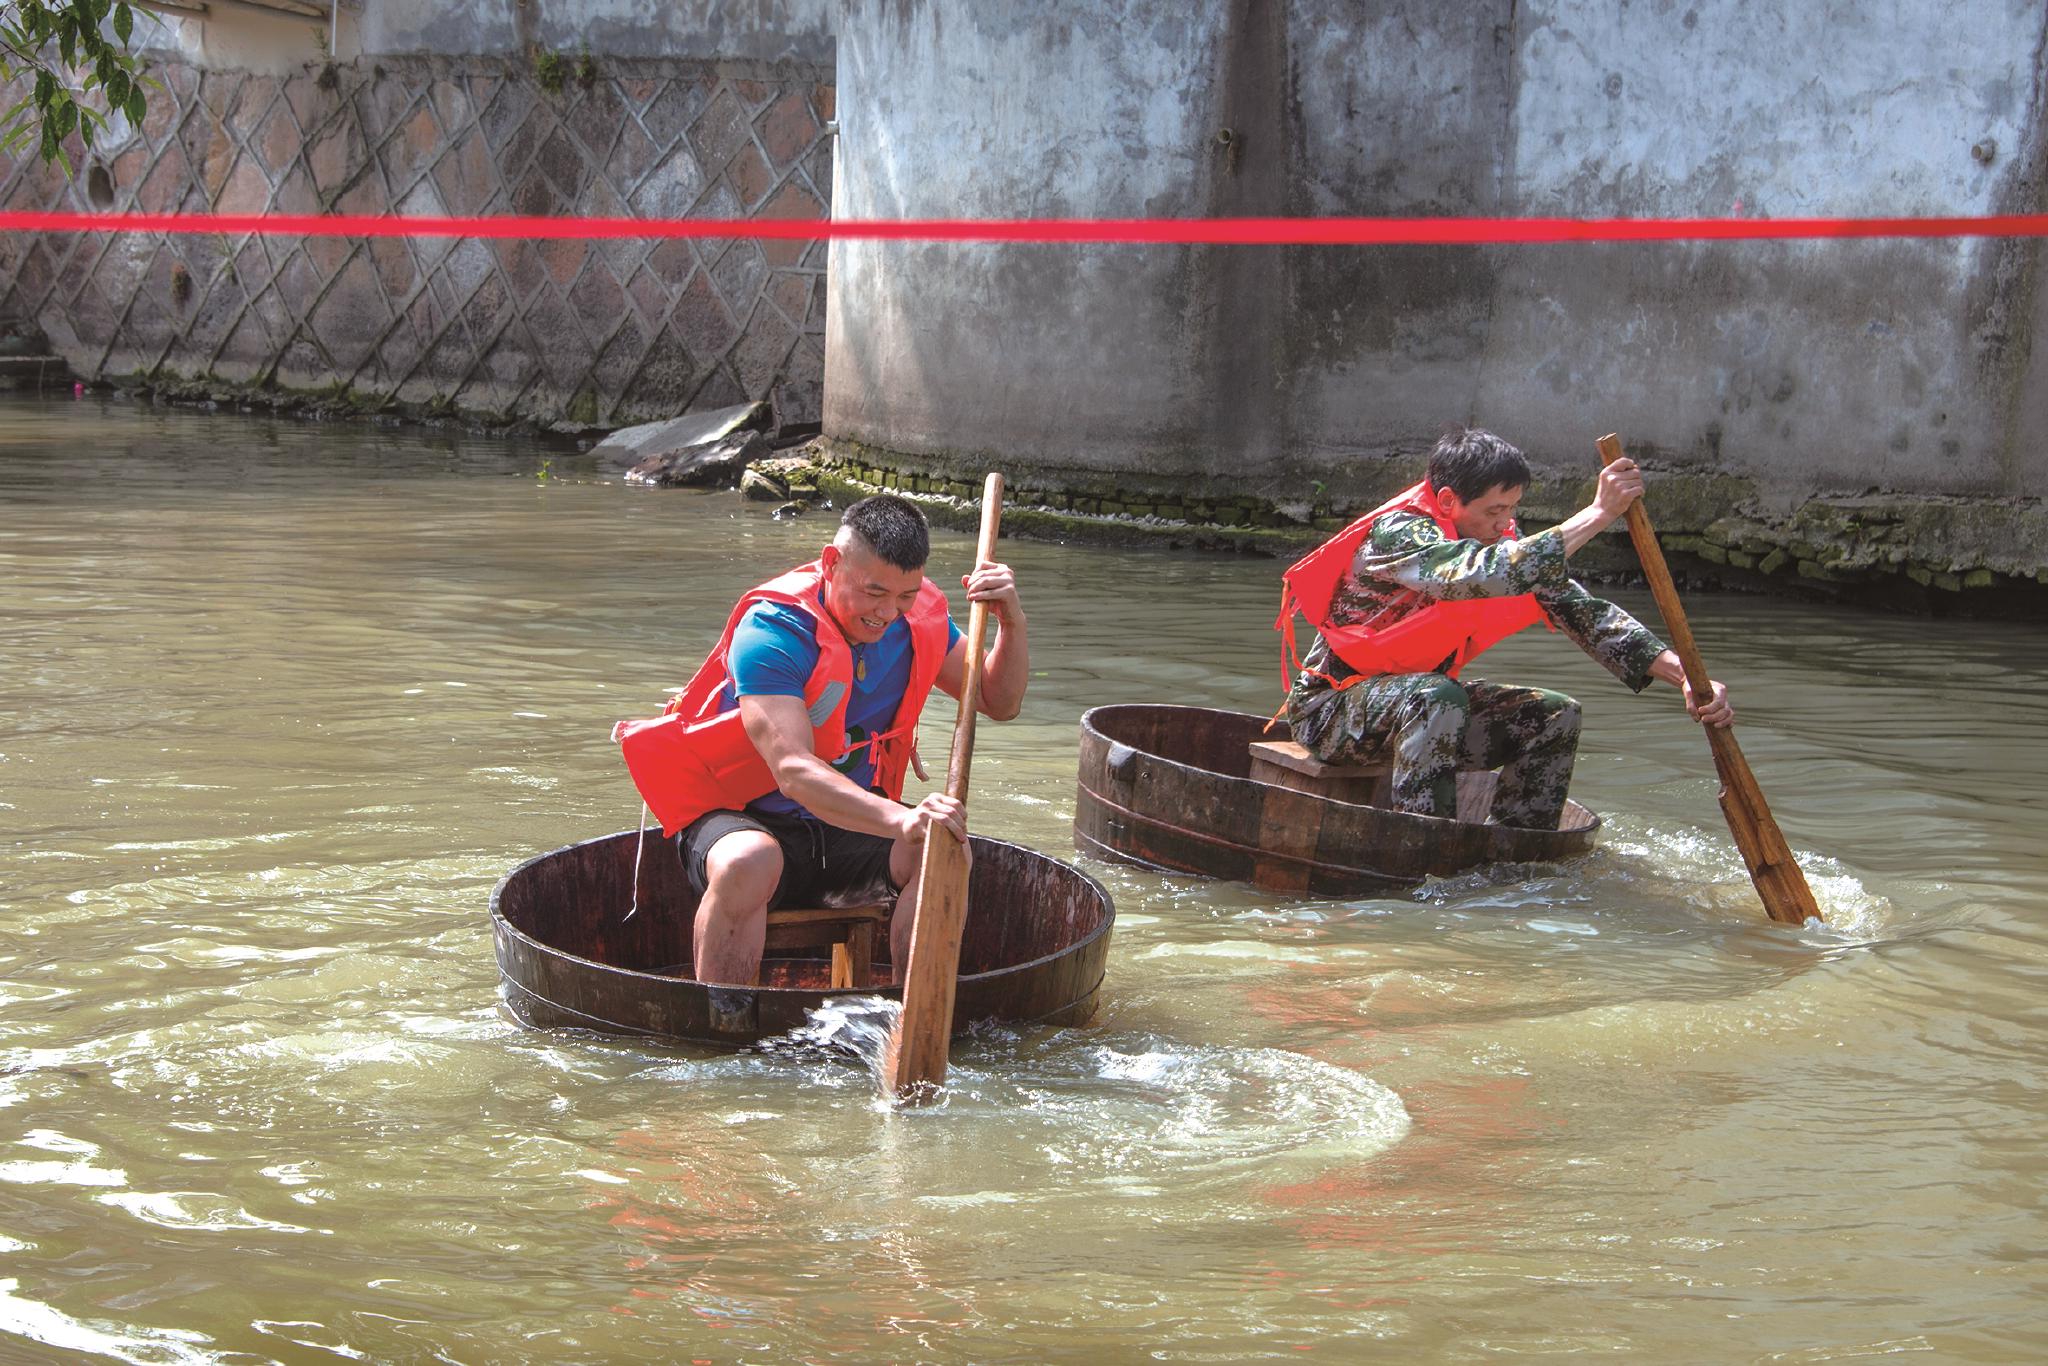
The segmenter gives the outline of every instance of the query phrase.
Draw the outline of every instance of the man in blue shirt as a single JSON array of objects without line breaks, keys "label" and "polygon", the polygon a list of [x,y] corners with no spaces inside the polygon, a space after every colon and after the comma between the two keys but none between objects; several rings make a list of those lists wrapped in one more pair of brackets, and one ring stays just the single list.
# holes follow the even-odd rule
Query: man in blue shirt
[{"label": "man in blue shirt", "polygon": [[[802,603],[756,601],[733,627],[719,711],[737,710],[747,737],[775,777],[776,790],[735,810],[713,810],[679,831],[676,846],[700,901],[694,928],[695,975],[701,981],[745,985],[757,981],[769,909],[785,905],[855,905],[895,897],[898,912],[891,922],[892,961],[905,963],[923,841],[936,825],[945,838],[966,839],[964,805],[940,792],[906,807],[878,788],[874,738],[890,733],[916,679],[912,619],[924,587],[930,535],[921,511],[895,495],[878,495],[849,506],[833,542],[820,553],[821,583]],[[1025,619],[1010,568],[988,563],[964,578],[968,599],[988,604],[999,632],[985,663],[979,710],[995,720],[1018,715],[1029,675]],[[820,665],[822,630],[843,636],[852,660],[851,688],[844,699],[848,752],[832,762],[813,750],[814,728],[824,724],[841,699],[837,678],[807,708],[805,696]],[[964,683],[967,651],[963,634],[947,619],[943,659],[932,682],[956,699]]]}]

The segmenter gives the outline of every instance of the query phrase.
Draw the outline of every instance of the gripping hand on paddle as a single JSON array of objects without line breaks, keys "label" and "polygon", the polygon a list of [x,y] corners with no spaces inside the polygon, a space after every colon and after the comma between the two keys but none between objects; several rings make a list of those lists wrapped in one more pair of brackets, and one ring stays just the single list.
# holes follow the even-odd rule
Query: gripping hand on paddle
[{"label": "gripping hand on paddle", "polygon": [[1605,465],[1598,479],[1593,504],[1611,522],[1623,516],[1627,510],[1644,493],[1645,485],[1642,471],[1632,459],[1623,456]]},{"label": "gripping hand on paddle", "polygon": [[896,837],[909,844],[922,844],[933,825],[938,825],[964,844],[967,839],[964,802],[941,792],[928,795],[915,807],[903,810],[903,824]]},{"label": "gripping hand on paddle", "polygon": [[1703,706],[1696,701],[1689,686],[1681,680],[1680,686],[1689,714],[1703,724],[1724,727],[1732,725],[1735,717],[1726,686],[1719,681],[1710,679],[1709,684],[1712,696],[1709,702]]},{"label": "gripping hand on paddle", "polygon": [[[994,647],[988,651],[978,698],[978,713],[999,721],[1014,719],[1020,712],[1029,677],[1029,653],[1025,615],[1011,567],[991,561],[982,563],[962,578],[970,602],[985,609],[1000,627]],[[967,640],[963,635],[943,663],[936,685],[952,697],[960,697],[966,674]]]},{"label": "gripping hand on paddle", "polygon": [[1645,486],[1643,473],[1632,459],[1622,456],[1606,465],[1599,475],[1592,502],[1558,525],[1556,530],[1564,539],[1567,555],[1572,554],[1627,513],[1628,509],[1642,496]]},{"label": "gripping hand on paddle", "polygon": [[1651,676],[1671,684],[1679,689],[1689,714],[1703,724],[1719,727],[1730,727],[1736,718],[1725,684],[1717,680],[1708,679],[1711,697],[1703,706],[1696,701],[1676,651],[1666,649],[1653,663],[1649,671]]},{"label": "gripping hand on paddle", "polygon": [[1023,614],[1012,571],[1009,566],[997,562],[979,565],[972,573],[961,578],[970,602],[985,602],[1005,629],[1015,622],[1021,622]]}]

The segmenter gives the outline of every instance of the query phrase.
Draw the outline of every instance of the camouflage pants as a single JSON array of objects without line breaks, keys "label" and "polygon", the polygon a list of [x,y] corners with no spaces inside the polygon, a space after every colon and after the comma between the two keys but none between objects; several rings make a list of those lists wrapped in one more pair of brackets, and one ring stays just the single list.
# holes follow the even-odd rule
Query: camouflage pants
[{"label": "camouflage pants", "polygon": [[1542,689],[1496,685],[1476,678],[1461,682],[1438,673],[1377,676],[1344,689],[1294,690],[1287,710],[1296,740],[1325,763],[1391,763],[1391,806],[1405,812],[1450,817],[1456,814],[1456,774],[1462,769],[1501,769],[1489,819],[1497,824],[1555,830],[1563,810],[1581,729],[1580,704],[1564,694]]}]

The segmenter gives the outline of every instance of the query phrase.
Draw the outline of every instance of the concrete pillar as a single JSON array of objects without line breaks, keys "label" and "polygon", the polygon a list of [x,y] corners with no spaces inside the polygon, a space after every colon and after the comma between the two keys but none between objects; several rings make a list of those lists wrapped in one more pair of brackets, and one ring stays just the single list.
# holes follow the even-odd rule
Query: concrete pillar
[{"label": "concrete pillar", "polygon": [[[832,253],[824,418],[827,434],[930,462],[1000,463],[1048,483],[1106,479],[1304,498],[1316,482],[1361,497],[1394,483],[1447,422],[1476,421],[1516,438],[1561,480],[1591,477],[1594,436],[1613,428],[1669,463],[1791,495],[1874,485],[1920,495],[2036,492],[2048,474],[2045,361],[2035,361],[2037,242],[1890,241],[1588,247],[1214,248],[837,243]],[[1336,0],[1039,0],[845,0],[840,22],[840,217],[1090,217],[1237,215],[1894,216],[2042,210],[2044,11],[2036,0],[1986,0],[1964,24],[1935,2],[1610,5],[1602,0],[1401,0],[1368,8]]]}]

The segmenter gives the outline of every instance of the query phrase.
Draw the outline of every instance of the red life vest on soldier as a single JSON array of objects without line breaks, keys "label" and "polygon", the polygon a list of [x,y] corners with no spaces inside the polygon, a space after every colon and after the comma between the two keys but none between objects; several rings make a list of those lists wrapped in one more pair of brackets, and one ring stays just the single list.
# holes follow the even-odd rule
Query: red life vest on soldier
[{"label": "red life vest on soldier", "polygon": [[[1448,539],[1459,539],[1459,532],[1425,479],[1361,517],[1294,564],[1283,574],[1283,597],[1276,629],[1283,631],[1283,679],[1289,687],[1300,666],[1293,633],[1293,615],[1298,610],[1315,626],[1335,654],[1363,677],[1434,671],[1449,659],[1448,674],[1454,678],[1466,663],[1499,641],[1546,618],[1533,594],[1451,601],[1437,600],[1381,629],[1365,624],[1337,626],[1329,622],[1333,597],[1376,520],[1393,512],[1428,515]],[[1513,540],[1518,534],[1511,522],[1505,537]]]},{"label": "red life vest on soldier", "polygon": [[[778,789],[772,771],[747,735],[737,708],[720,712],[721,693],[731,680],[727,661],[733,635],[747,609],[760,602],[782,603],[808,613],[815,622],[820,657],[804,687],[805,708],[815,708],[835,682],[840,686],[827,716],[813,723],[812,751],[830,763],[848,753],[845,716],[855,678],[850,645],[817,600],[825,571],[816,561],[749,590],[738,600],[719,641],[688,684],[656,718],[618,723],[613,731],[633,781],[665,833],[671,835],[709,811],[739,808]],[[900,799],[923,704],[936,681],[949,646],[948,609],[944,593],[926,579],[906,616],[911,634],[911,674],[890,730],[869,739],[877,784],[891,799]]]}]

